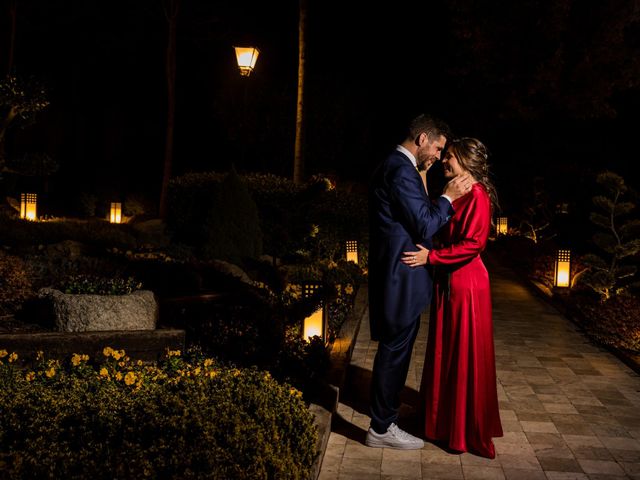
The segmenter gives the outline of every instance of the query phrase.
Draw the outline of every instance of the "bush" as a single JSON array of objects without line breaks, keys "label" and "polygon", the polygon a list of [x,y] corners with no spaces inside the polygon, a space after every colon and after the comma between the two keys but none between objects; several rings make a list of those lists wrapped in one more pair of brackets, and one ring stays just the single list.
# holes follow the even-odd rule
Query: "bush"
[{"label": "bush", "polygon": [[185,175],[171,181],[169,195],[167,225],[173,234],[174,240],[198,248],[206,258],[227,260],[238,263],[243,256],[257,258],[262,252],[262,235],[257,208],[246,185],[236,172],[232,171],[226,176],[215,172]]},{"label": "bush", "polygon": [[59,287],[61,291],[67,294],[86,294],[109,295],[126,295],[142,288],[142,284],[136,281],[133,277],[123,278],[107,278],[90,275],[76,275],[66,278]]},{"label": "bush", "polygon": [[88,364],[88,356],[74,355],[68,362],[42,361],[32,370],[16,368],[17,357],[0,350],[0,448],[0,472],[7,478],[131,479],[146,478],[187,479],[264,479],[268,478],[307,479],[314,459],[317,436],[311,415],[296,389],[278,383],[266,372],[221,367],[208,358],[183,359],[178,352],[168,352],[168,357],[158,367],[133,364],[122,351],[106,350],[108,361],[95,368]]},{"label": "bush", "polygon": [[33,291],[32,286],[26,265],[20,258],[6,254],[0,250],[0,315],[14,313],[26,299],[33,295]]}]

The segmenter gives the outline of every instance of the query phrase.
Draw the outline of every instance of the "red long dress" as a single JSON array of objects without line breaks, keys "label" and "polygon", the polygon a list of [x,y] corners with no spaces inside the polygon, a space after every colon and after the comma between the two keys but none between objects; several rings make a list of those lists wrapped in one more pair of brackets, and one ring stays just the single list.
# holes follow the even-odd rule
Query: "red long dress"
[{"label": "red long dress", "polygon": [[422,394],[426,400],[425,433],[427,438],[458,452],[469,452],[489,458],[496,458],[492,437],[503,436],[497,397],[490,288],[488,274],[479,254],[485,248],[490,228],[490,199],[484,187],[478,182],[468,194],[453,202],[455,213],[443,230],[442,247],[431,251],[428,258],[429,264],[435,265],[434,298],[432,302],[428,342],[421,387]]}]

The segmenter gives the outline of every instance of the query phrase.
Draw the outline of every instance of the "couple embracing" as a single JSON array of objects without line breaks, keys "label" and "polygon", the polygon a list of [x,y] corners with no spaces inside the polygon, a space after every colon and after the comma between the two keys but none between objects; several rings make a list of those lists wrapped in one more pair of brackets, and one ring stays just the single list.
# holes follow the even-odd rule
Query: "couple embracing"
[{"label": "couple embracing", "polygon": [[[502,436],[497,395],[489,277],[480,256],[489,236],[493,208],[497,205],[496,191],[488,175],[487,150],[481,142],[472,138],[453,139],[445,123],[426,115],[420,115],[411,122],[406,140],[375,170],[372,178],[370,204],[369,309],[372,339],[379,342],[373,369],[371,389],[371,423],[365,442],[367,446],[406,449],[423,448],[424,441],[400,429],[397,425],[400,402],[399,395],[405,383],[422,312],[431,303],[428,341],[420,392],[424,437],[452,451],[467,452],[490,458],[496,457],[492,438]],[[449,180],[440,198],[430,199],[427,191],[426,171],[442,156],[445,177]],[[435,247],[431,239],[437,231],[441,242]]]}]

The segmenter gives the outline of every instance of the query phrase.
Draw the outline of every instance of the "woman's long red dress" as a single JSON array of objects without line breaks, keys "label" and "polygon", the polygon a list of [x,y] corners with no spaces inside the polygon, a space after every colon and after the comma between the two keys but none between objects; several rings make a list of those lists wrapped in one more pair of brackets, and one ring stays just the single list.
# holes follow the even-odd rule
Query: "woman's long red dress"
[{"label": "woman's long red dress", "polygon": [[490,229],[490,199],[484,187],[478,182],[470,192],[453,203],[455,212],[448,225],[443,228],[442,247],[430,251],[428,262],[435,266],[434,297],[432,302],[428,342],[421,389],[426,402],[425,433],[427,438],[456,451],[469,452],[489,458],[496,458],[492,437],[503,436],[497,397],[490,286],[487,271],[479,254],[485,248]]}]

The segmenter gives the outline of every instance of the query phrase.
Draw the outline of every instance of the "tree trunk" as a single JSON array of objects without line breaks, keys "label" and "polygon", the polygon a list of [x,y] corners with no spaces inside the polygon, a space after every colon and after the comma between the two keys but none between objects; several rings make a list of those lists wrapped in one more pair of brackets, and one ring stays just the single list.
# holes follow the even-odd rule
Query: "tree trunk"
[{"label": "tree trunk", "polygon": [[6,73],[9,74],[11,73],[13,67],[15,47],[15,43],[17,22],[17,0],[11,0],[9,4],[9,13],[11,21],[9,47],[8,55],[7,68]]},{"label": "tree trunk", "polygon": [[303,100],[304,86],[305,56],[306,47],[305,40],[305,34],[307,7],[307,0],[299,0],[299,52],[298,75],[297,107],[296,114],[296,128],[294,154],[294,159],[293,180],[295,184],[301,184],[303,180],[304,161],[303,154],[303,110],[304,104]]},{"label": "tree trunk", "polygon": [[174,135],[176,97],[175,96],[176,68],[176,26],[180,0],[169,0],[165,7],[165,13],[168,23],[168,39],[166,51],[166,69],[167,91],[167,123],[163,175],[161,189],[159,212],[161,218],[166,218],[168,188],[172,170]]}]

